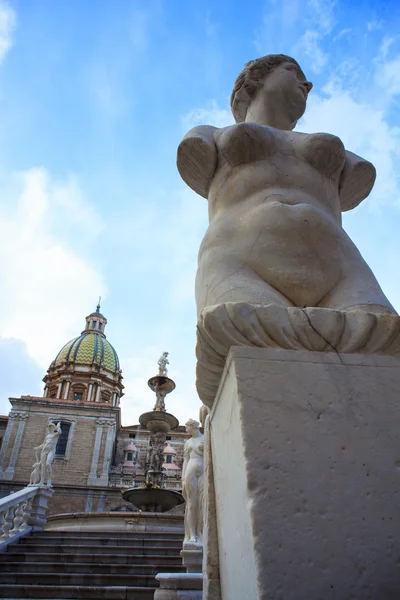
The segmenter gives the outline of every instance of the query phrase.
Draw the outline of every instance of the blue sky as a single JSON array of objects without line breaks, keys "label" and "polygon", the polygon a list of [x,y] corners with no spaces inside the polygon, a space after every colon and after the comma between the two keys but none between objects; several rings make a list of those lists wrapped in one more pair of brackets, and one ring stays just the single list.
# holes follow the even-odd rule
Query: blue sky
[{"label": "blue sky", "polygon": [[399,259],[400,253],[400,6],[397,0],[353,2],[318,0],[217,1],[49,0],[0,1],[0,269],[2,292],[0,299],[0,414],[9,412],[8,395],[41,394],[41,378],[60,347],[84,328],[84,316],[94,309],[99,295],[103,296],[102,309],[109,322],[106,333],[119,354],[126,386],[122,407],[124,424],[136,423],[141,412],[151,407],[153,399],[146,380],[156,372],[156,361],[163,350],[170,351],[170,374],[178,384],[166,407],[182,421],[197,416],[199,403],[194,386],[195,307],[193,290],[198,247],[207,225],[207,202],[185,187],[175,168],[176,147],[184,133],[195,124],[227,125],[232,123],[228,101],[234,79],[246,61],[265,54],[282,52],[294,56],[314,85],[305,117],[299,123],[296,130],[308,132],[324,131],[341,136],[347,148],[374,162],[379,174],[373,193],[360,207],[344,216],[344,226],[364,255],[393,304],[400,311]]}]

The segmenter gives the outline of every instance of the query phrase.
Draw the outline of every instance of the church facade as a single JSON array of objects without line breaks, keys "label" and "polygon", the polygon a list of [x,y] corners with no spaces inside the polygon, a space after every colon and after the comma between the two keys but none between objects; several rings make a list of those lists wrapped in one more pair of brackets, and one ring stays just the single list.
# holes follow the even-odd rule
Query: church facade
[{"label": "church facade", "polygon": [[[34,448],[42,443],[49,422],[61,423],[62,433],[58,441],[53,466],[53,486],[55,491],[49,507],[49,514],[80,512],[124,510],[130,506],[121,499],[121,488],[144,486],[146,462],[149,446],[149,433],[139,425],[121,426],[120,400],[124,390],[122,373],[117,353],[106,337],[105,330],[107,322],[98,305],[96,311],[87,316],[85,328],[79,336],[65,344],[51,364],[43,380],[45,384],[43,397],[25,396],[10,399],[12,408],[8,417],[0,417],[0,498],[28,484],[35,459]],[[168,434],[164,452],[165,487],[177,490],[181,489],[181,469],[183,461],[183,447],[188,435],[183,426]]]}]

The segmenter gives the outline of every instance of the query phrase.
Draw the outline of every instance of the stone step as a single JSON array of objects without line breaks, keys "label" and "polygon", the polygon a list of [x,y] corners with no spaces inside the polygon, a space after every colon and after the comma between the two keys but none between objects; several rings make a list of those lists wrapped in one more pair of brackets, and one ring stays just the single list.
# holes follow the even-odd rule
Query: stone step
[{"label": "stone step", "polygon": [[[105,553],[97,554],[79,554],[75,551],[71,553],[19,552],[18,545],[15,550],[10,546],[7,552],[0,553],[0,564],[9,562],[14,563],[25,562],[58,563],[86,563],[89,568],[92,563],[97,564],[109,564],[130,565],[141,564],[168,565],[167,571],[173,566],[178,566],[182,565],[182,560],[179,554],[167,555],[158,553],[156,554],[109,554]],[[0,571],[4,568],[1,566]]]},{"label": "stone step", "polygon": [[51,599],[56,600],[60,599],[79,600],[87,599],[92,600],[153,600],[156,587],[137,587],[115,586],[94,587],[90,586],[61,586],[8,584],[6,585],[0,585],[0,598],[4,598],[8,600],[31,599]]},{"label": "stone step", "polygon": [[130,546],[106,545],[102,546],[96,545],[69,545],[65,544],[55,545],[48,544],[48,545],[38,544],[32,539],[28,543],[21,540],[14,548],[20,553],[29,552],[42,552],[45,548],[48,553],[55,554],[67,553],[68,554],[74,553],[79,554],[118,554],[129,555],[133,554],[138,555],[169,555],[178,556],[182,546],[172,546],[164,544],[163,545],[154,547],[153,545],[143,546]]},{"label": "stone step", "polygon": [[66,531],[57,531],[59,530],[50,531],[44,530],[46,531],[36,532],[33,534],[35,538],[44,538],[48,539],[56,537],[62,538],[69,537],[81,538],[82,537],[103,538],[108,539],[112,538],[125,539],[133,539],[137,538],[144,539],[148,538],[155,539],[181,539],[183,542],[184,532],[175,532],[167,531],[163,532],[135,531],[77,531],[72,530]]},{"label": "stone step", "polygon": [[55,573],[59,574],[70,573],[98,574],[135,575],[150,575],[154,576],[160,572],[172,572],[177,573],[186,572],[182,564],[174,565],[162,563],[157,565],[155,564],[106,564],[108,565],[82,562],[76,562],[72,563],[66,562],[54,562],[22,561],[20,562],[2,562],[1,569],[1,573]]},{"label": "stone step", "polygon": [[49,548],[60,545],[77,545],[81,546],[86,545],[95,546],[120,546],[125,548],[133,546],[156,547],[161,547],[165,546],[169,547],[182,548],[183,540],[177,539],[169,539],[161,538],[157,539],[145,538],[146,539],[138,538],[121,539],[117,538],[101,538],[97,539],[92,537],[84,537],[76,538],[72,536],[66,536],[62,538],[42,538],[34,535],[25,538],[21,538],[19,543],[28,546],[30,545],[45,546]]},{"label": "stone step", "polygon": [[124,575],[104,573],[102,574],[78,573],[53,573],[49,572],[37,573],[1,572],[1,584],[26,585],[67,586],[98,586],[155,587],[155,575],[122,574]]}]

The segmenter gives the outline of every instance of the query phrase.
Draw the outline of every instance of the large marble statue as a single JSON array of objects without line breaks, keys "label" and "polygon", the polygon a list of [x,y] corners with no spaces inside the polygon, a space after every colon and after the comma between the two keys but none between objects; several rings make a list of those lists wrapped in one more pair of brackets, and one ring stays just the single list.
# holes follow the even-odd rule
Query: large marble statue
[{"label": "large marble statue", "polygon": [[191,436],[185,443],[184,450],[184,460],[182,470],[182,493],[186,502],[185,517],[185,542],[201,542],[203,531],[203,502],[204,480],[204,438],[199,429],[199,423],[193,419],[189,419],[189,421],[185,424],[186,430]]},{"label": "large marble statue", "polygon": [[[353,209],[369,195],[375,180],[375,169],[371,163],[345,149],[339,137],[325,133],[306,134],[292,131],[305,110],[308,95],[312,87],[295,59],[284,55],[269,55],[247,63],[235,82],[230,104],[237,124],[220,129],[210,126],[195,127],[185,136],[178,149],[178,169],[185,182],[200,195],[208,199],[210,224],[200,247],[196,285],[196,297],[198,313],[198,391],[203,402],[211,407],[227,353],[232,345],[270,346],[323,351],[356,352],[362,347],[363,352],[400,353],[400,341],[393,346],[393,327],[398,331],[398,319],[386,318],[396,313],[357,248],[342,227],[341,212]],[[377,342],[375,331],[383,323]]]},{"label": "large marble statue", "polygon": [[[38,485],[51,487],[52,471],[52,464],[55,454],[57,442],[62,432],[61,427],[61,423],[48,423],[47,432],[44,442],[36,448],[35,446],[36,461],[33,466],[33,470],[30,477],[30,486]],[[47,483],[45,481],[47,475]]]}]

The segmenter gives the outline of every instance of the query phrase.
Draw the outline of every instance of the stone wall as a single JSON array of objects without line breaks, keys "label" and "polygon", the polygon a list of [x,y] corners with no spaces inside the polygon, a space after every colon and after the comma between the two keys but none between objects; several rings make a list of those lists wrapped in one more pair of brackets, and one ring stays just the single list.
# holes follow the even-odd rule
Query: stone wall
[{"label": "stone wall", "polygon": [[[55,458],[53,464],[53,484],[87,485],[91,470],[97,477],[98,469],[102,472],[106,448],[109,425],[113,426],[112,438],[109,450],[111,462],[118,408],[92,405],[78,406],[72,402],[60,401],[55,402],[44,398],[34,399],[12,399],[13,408],[9,425],[9,439],[6,448],[3,443],[3,455],[0,464],[0,479],[29,482],[30,475],[35,458],[34,447],[39,445],[43,442],[48,422],[63,420],[71,423],[67,447],[65,456]],[[93,465],[96,436],[100,447],[97,458]],[[21,431],[21,423],[23,428],[22,436]]]}]

